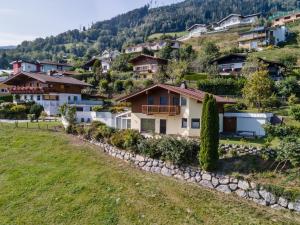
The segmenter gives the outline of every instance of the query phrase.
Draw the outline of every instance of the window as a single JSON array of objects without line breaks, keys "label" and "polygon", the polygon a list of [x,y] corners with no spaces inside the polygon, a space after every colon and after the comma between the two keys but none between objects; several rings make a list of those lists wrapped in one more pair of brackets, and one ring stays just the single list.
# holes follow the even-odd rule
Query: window
[{"label": "window", "polygon": [[200,119],[192,119],[191,122],[191,128],[194,129],[200,129]]},{"label": "window", "polygon": [[187,99],[185,97],[181,97],[181,106],[186,106],[187,104]]},{"label": "window", "polygon": [[91,119],[89,117],[87,120],[87,123],[90,123],[91,121]]},{"label": "window", "polygon": [[37,101],[40,101],[41,100],[41,96],[39,95],[37,95]]},{"label": "window", "polygon": [[178,97],[173,97],[173,105],[179,106],[180,105],[180,101]]},{"label": "window", "polygon": [[155,119],[141,119],[141,132],[154,133],[155,133]]},{"label": "window", "polygon": [[160,105],[168,105],[168,100],[166,96],[161,96],[160,99]]},{"label": "window", "polygon": [[74,96],[74,101],[77,102],[78,100],[78,96]]},{"label": "window", "polygon": [[154,97],[152,96],[148,96],[147,100],[147,104],[150,105],[154,105]]},{"label": "window", "polygon": [[81,123],[84,123],[85,122],[84,118],[81,118]]},{"label": "window", "polygon": [[182,123],[181,127],[183,128],[187,128],[188,121],[187,118],[182,118]]},{"label": "window", "polygon": [[83,107],[76,107],[76,111],[79,112],[83,112]]},{"label": "window", "polygon": [[71,101],[71,96],[68,96],[68,101]]}]

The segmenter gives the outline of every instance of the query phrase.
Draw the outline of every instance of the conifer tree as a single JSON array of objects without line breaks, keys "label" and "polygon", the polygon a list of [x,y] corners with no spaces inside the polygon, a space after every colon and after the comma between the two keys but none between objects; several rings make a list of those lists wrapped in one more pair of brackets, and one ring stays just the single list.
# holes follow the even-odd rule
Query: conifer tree
[{"label": "conifer tree", "polygon": [[219,142],[219,120],[218,109],[217,104],[215,98],[211,95],[206,95],[203,102],[203,106],[201,126],[201,145],[199,157],[200,164],[203,169],[209,171],[213,170],[217,168],[217,162],[219,158],[218,150]]}]

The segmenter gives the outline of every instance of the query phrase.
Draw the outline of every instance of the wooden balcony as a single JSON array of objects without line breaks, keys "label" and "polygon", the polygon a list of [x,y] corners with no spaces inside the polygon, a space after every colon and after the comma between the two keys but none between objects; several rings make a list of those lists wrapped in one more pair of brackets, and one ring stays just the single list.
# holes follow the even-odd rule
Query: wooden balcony
[{"label": "wooden balcony", "polygon": [[172,105],[143,105],[142,108],[142,113],[145,114],[150,115],[159,114],[163,114],[172,116],[179,115],[180,113],[180,106]]},{"label": "wooden balcony", "polygon": [[48,88],[38,87],[13,87],[8,89],[11,94],[43,94],[49,91]]}]

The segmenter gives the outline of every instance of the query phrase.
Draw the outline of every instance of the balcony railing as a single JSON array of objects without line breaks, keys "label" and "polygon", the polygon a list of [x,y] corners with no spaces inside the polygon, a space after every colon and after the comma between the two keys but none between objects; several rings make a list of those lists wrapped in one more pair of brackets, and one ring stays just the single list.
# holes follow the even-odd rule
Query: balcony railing
[{"label": "balcony railing", "polygon": [[174,115],[179,115],[180,113],[180,108],[179,106],[171,105],[143,105],[142,108],[142,113],[149,115],[157,114],[161,114]]},{"label": "balcony railing", "polygon": [[103,105],[103,101],[101,100],[98,101],[94,100],[82,100],[80,101],[68,101],[68,104],[73,105],[85,105],[90,106]]},{"label": "balcony railing", "polygon": [[47,88],[39,87],[13,87],[8,89],[11,94],[42,94],[48,91],[48,89]]}]

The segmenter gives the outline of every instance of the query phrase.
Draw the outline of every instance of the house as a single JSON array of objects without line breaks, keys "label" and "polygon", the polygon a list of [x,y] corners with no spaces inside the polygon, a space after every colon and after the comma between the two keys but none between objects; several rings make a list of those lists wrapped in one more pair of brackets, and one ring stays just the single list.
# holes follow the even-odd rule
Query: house
[{"label": "house", "polygon": [[12,86],[8,89],[10,94],[14,94],[15,103],[26,102],[33,101],[43,106],[45,111],[49,116],[56,115],[60,112],[58,112],[59,107],[65,103],[72,104],[87,104],[87,102],[83,102],[81,92],[82,90],[90,85],[85,83],[81,81],[70,77],[66,77],[62,75],[49,75],[51,74],[36,73],[20,72],[8,78],[4,83],[4,84]]},{"label": "house", "polygon": [[229,28],[231,28],[245,26],[251,25],[257,22],[259,18],[260,14],[258,12],[257,14],[247,15],[248,16],[243,16],[240,14],[231,14],[224,18],[215,24],[217,25],[214,26],[214,30],[225,30]]},{"label": "house", "polygon": [[[226,76],[230,75],[239,76],[241,73],[241,71],[245,64],[247,60],[248,55],[244,53],[233,53],[218,58],[210,62],[213,64],[217,66],[219,71],[220,76]],[[267,68],[269,72],[270,78],[276,81],[277,80],[281,80],[286,67],[281,63],[264,59],[260,58],[257,59],[267,65]]]},{"label": "house", "polygon": [[280,43],[286,42],[286,41],[288,34],[288,29],[284,26],[278,26],[276,27],[267,28],[263,27],[257,27],[247,32],[241,33],[239,39],[238,38],[239,46],[240,48],[252,50],[252,49],[257,50],[262,50],[263,47],[270,45],[277,45]]},{"label": "house", "polygon": [[41,72],[46,73],[49,71],[70,71],[72,67],[70,64],[64,63],[55,62],[47,61],[37,61],[38,66],[39,64],[40,69],[41,70],[37,72]]},{"label": "house", "polygon": [[52,70],[65,71],[69,71],[72,67],[72,66],[68,64],[55,62],[47,61],[29,61],[21,60],[17,60],[10,63],[13,67],[13,74],[17,74],[20,72],[37,73],[42,72],[47,73],[47,72]]},{"label": "house", "polygon": [[[202,104],[205,94],[205,92],[187,87],[185,83],[184,83],[179,87],[163,84],[156,84],[152,86],[118,99],[121,102],[131,102],[131,112],[123,115],[127,122],[130,117],[130,128],[143,133],[151,133],[197,137],[200,135],[200,129],[202,110]],[[223,122],[224,112],[223,108],[224,104],[228,104],[235,103],[235,101],[230,99],[217,96],[215,96],[218,104],[220,123],[220,132],[223,132]],[[121,123],[119,119],[117,125]]]},{"label": "house", "polygon": [[168,64],[168,60],[156,57],[143,54],[134,58],[129,61],[133,66],[133,70],[136,77],[140,79],[152,79],[154,74],[158,72],[159,72],[160,68],[165,66]]},{"label": "house", "polygon": [[247,54],[241,53],[232,53],[218,58],[210,62],[213,64],[217,65],[219,70],[219,74],[224,76],[229,75],[239,75],[242,69],[246,62],[247,58]]},{"label": "house", "polygon": [[300,12],[295,12],[297,13],[293,13],[285,15],[281,17],[276,18],[273,22],[272,26],[281,26],[285,25],[289,23],[292,23],[296,21],[300,20]]},{"label": "house", "polygon": [[20,72],[29,72],[27,73],[35,72],[39,72],[40,70],[40,65],[35,62],[31,61],[21,60],[17,60],[10,63],[12,65],[13,69],[13,74],[18,74]]},{"label": "house", "polygon": [[120,52],[116,50],[106,50],[99,56],[95,56],[83,66],[84,69],[90,71],[92,71],[94,63],[98,60],[101,61],[102,71],[103,73],[107,73],[111,68],[111,65],[114,60],[120,55]]},{"label": "house", "polygon": [[145,49],[152,51],[158,51],[167,46],[170,45],[171,48],[175,49],[179,49],[181,46],[181,42],[177,40],[161,40],[159,41],[149,42],[131,46],[126,47],[124,50],[125,54],[140,53]]},{"label": "house", "polygon": [[188,38],[197,37],[201,36],[203,34],[207,33],[208,30],[206,25],[204,24],[194,24],[194,25],[188,28],[187,30],[189,33]]}]

